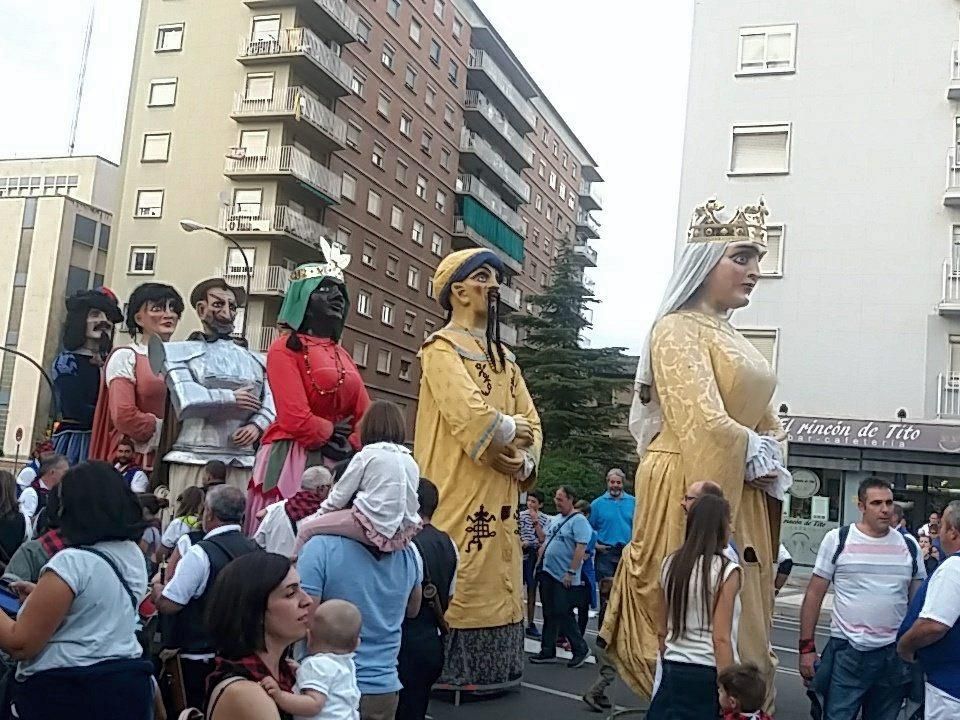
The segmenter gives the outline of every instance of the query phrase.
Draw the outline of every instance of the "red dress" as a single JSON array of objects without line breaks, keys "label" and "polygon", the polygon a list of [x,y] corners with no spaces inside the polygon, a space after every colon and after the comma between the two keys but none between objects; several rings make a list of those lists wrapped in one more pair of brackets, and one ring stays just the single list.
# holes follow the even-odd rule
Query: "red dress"
[{"label": "red dress", "polygon": [[354,450],[361,448],[357,425],[371,402],[359,372],[350,355],[332,339],[300,335],[304,350],[296,352],[286,347],[287,335],[281,335],[269,348],[267,356],[267,377],[273,394],[276,410],[276,421],[270,425],[263,437],[249,488],[245,530],[249,533],[255,530],[257,512],[268,504],[293,495],[300,489],[300,480],[304,469],[310,464],[317,464],[315,453],[331,439],[336,422],[352,417],[353,432],[348,439]]}]

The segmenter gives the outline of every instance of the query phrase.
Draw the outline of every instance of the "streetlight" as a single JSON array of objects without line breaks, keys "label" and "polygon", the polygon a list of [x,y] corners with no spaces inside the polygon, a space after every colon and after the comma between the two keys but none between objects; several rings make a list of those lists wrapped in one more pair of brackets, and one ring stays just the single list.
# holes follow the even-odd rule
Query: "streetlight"
[{"label": "streetlight", "polygon": [[181,227],[185,232],[208,231],[221,237],[235,246],[240,253],[244,263],[245,271],[245,285],[246,299],[241,326],[241,336],[246,338],[248,308],[246,307],[249,303],[251,289],[252,273],[253,271],[243,247],[235,240],[217,229],[189,219],[181,219],[179,223]]}]

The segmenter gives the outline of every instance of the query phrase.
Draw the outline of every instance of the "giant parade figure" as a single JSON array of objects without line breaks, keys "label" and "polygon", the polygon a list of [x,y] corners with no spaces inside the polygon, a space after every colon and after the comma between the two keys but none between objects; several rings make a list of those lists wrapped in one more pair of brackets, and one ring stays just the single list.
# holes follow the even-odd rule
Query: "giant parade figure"
[{"label": "giant parade figure", "polygon": [[268,504],[290,497],[299,491],[302,474],[307,467],[321,465],[330,466],[349,457],[360,448],[358,425],[370,402],[363,380],[351,356],[340,346],[340,340],[350,303],[342,272],[351,258],[324,240],[320,243],[325,262],[301,265],[293,271],[278,318],[281,334],[268,350],[266,366],[268,380],[275,393],[276,419],[264,434],[250,483],[244,529],[249,535],[255,531],[258,512]]},{"label": "giant parade figure", "polygon": [[789,486],[782,426],[771,404],[777,379],[768,361],[728,322],[731,312],[747,305],[759,277],[759,261],[766,252],[765,207],[761,198],[760,205],[739,209],[730,220],[718,216],[723,207],[712,200],[696,211],[653,327],[646,339],[640,359],[629,426],[638,443],[637,502],[632,541],[626,548],[616,575],[598,644],[629,686],[637,693],[650,697],[658,651],[657,621],[664,602],[659,579],[664,558],[684,542],[685,522],[681,503],[686,486],[705,479],[719,484],[731,506],[733,539],[742,566],[742,612],[739,628],[739,660],[758,664],[768,682],[767,708],[772,708],[776,659],[770,648],[774,573],[784,492]]},{"label": "giant parade figure", "polygon": [[227,467],[227,483],[246,491],[254,463],[254,445],[275,418],[273,399],[266,378],[266,361],[264,357],[237,344],[232,334],[238,309],[246,305],[246,293],[219,277],[202,281],[193,288],[189,299],[201,321],[202,330],[191,334],[186,342],[163,342],[157,337],[152,338],[149,350],[152,369],[165,377],[172,413],[168,411],[160,449],[164,454],[152,480],[168,485],[170,498],[177,498],[187,486],[200,486],[205,465],[212,460],[222,461]]},{"label": "giant parade figure", "polygon": [[423,476],[433,480],[440,492],[440,502],[431,522],[451,536],[459,551],[457,590],[445,615],[451,630],[446,639],[446,657],[441,683],[488,686],[518,682],[524,663],[524,642],[521,561],[522,557],[517,518],[520,492],[531,488],[535,481],[542,443],[540,420],[513,354],[500,343],[497,305],[502,263],[493,252],[481,249],[454,251],[439,263],[433,282],[439,303],[448,314],[448,324],[427,339],[420,352],[422,368],[414,452]]},{"label": "giant parade figure", "polygon": [[171,285],[149,282],[135,288],[128,301],[125,321],[127,330],[133,340],[129,345],[114,349],[106,361],[94,418],[89,458],[114,462],[118,442],[125,437],[133,441],[136,454],[134,463],[148,473],[152,470],[161,432],[167,393],[164,379],[153,371],[148,360],[148,345],[153,337],[165,342],[171,338],[177,327],[184,308],[182,297]]},{"label": "giant parade figure", "polygon": [[89,453],[92,425],[100,387],[101,369],[112,348],[115,325],[124,320],[115,295],[107,288],[79,291],[66,300],[67,313],[62,336],[62,349],[53,362],[53,376],[61,417],[59,427],[52,437],[53,450],[65,456],[71,465],[86,461]]}]

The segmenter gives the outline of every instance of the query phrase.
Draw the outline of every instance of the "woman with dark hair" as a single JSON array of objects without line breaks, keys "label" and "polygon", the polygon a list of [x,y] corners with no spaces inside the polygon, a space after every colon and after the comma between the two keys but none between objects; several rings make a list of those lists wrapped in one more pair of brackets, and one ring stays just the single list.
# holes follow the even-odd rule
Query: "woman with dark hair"
[{"label": "woman with dark hair", "polygon": [[4,569],[16,551],[27,538],[27,525],[25,517],[19,510],[16,488],[16,481],[12,474],[5,470],[0,470],[0,564]]},{"label": "woman with dark hair", "polygon": [[73,544],[57,552],[44,567],[36,585],[24,581],[11,584],[24,600],[16,621],[0,614],[0,648],[19,661],[13,691],[14,703],[20,720],[47,720],[61,717],[76,720],[150,720],[152,716],[152,663],[139,659],[142,651],[136,637],[139,601],[147,592],[147,572],[138,542],[144,527],[139,502],[116,470],[104,462],[89,462],[68,470],[60,486],[59,520],[62,530]]},{"label": "woman with dark hair", "polygon": [[300,576],[288,558],[275,553],[257,552],[239,557],[226,566],[216,579],[207,607],[207,626],[218,652],[214,670],[208,679],[207,720],[280,720],[289,717],[280,712],[260,683],[267,678],[273,678],[282,690],[291,692],[295,681],[295,674],[286,657],[288,648],[295,642],[305,637],[311,615],[312,599],[300,588]]},{"label": "woman with dark hair", "polygon": [[647,716],[650,720],[696,720],[720,715],[717,685],[718,672],[738,662],[737,641],[740,610],[739,594],[741,578],[740,566],[726,554],[730,535],[730,505],[723,497],[703,494],[694,504],[687,515],[685,540],[681,547],[665,559],[661,571],[663,602],[658,624],[659,651],[662,662],[662,678],[654,694]]},{"label": "woman with dark hair", "polygon": [[151,369],[147,354],[150,342],[154,337],[163,342],[169,341],[176,329],[184,308],[183,299],[173,286],[157,283],[144,283],[136,288],[130,296],[126,314],[126,328],[133,340],[130,345],[114,349],[107,359],[93,421],[90,458],[113,462],[120,439],[125,436],[134,440],[136,454],[133,462],[146,472],[152,470],[164,414],[167,392],[164,379]]}]

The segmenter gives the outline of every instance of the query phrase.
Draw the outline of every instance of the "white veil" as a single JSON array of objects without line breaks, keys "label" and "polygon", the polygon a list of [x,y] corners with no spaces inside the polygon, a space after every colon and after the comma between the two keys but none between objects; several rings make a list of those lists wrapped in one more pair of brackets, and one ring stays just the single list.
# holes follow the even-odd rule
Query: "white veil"
[{"label": "white veil", "polygon": [[[655,318],[645,337],[636,374],[634,393],[629,419],[629,430],[637,441],[638,458],[642,459],[648,445],[660,430],[662,423],[662,414],[651,365],[651,339],[653,327],[661,318],[677,310],[691,298],[723,256],[728,243],[715,241],[711,242],[687,242],[677,261]],[[645,405],[640,402],[640,385],[648,385],[651,389],[651,401]]]}]

